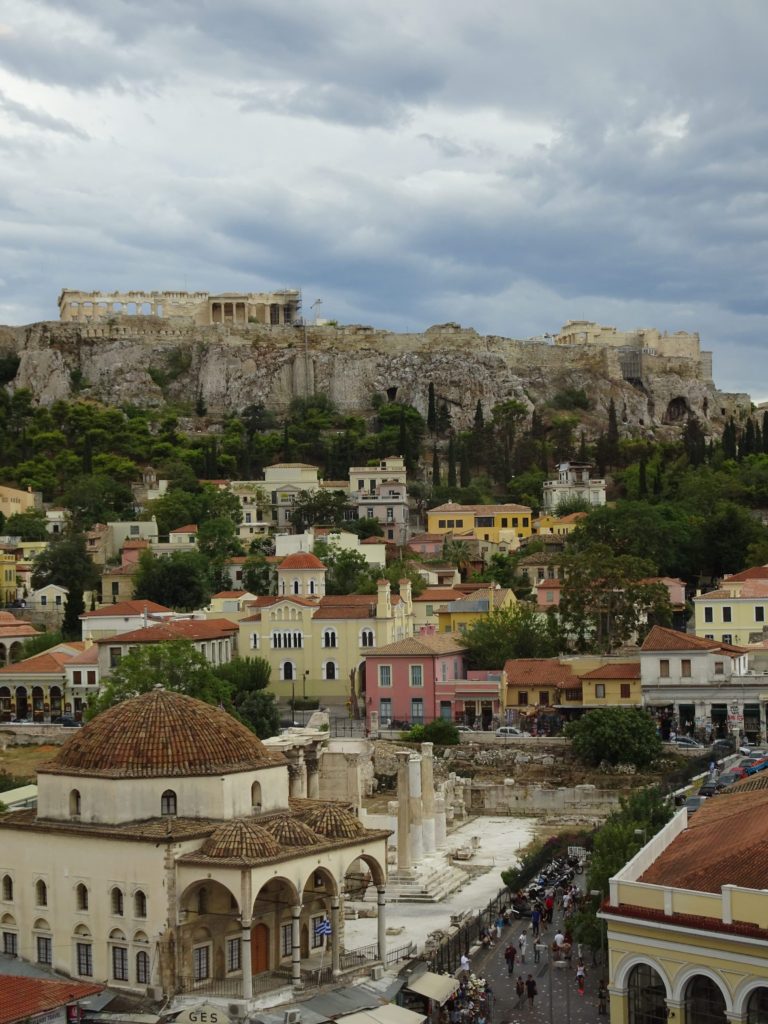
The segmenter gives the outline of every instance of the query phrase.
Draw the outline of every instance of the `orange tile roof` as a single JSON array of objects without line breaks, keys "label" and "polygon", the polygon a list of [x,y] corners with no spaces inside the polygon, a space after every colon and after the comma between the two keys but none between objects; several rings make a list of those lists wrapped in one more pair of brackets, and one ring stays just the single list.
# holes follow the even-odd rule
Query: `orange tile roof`
[{"label": "orange tile roof", "polygon": [[749,580],[764,579],[768,580],[768,565],[752,567],[737,573],[724,577],[722,583],[741,582]]},{"label": "orange tile roof", "polygon": [[712,640],[705,639],[661,626],[655,625],[647,635],[641,647],[642,652],[691,651],[695,650],[704,651],[708,650],[713,651],[720,650],[735,655],[746,653],[746,649]]},{"label": "orange tile roof", "polygon": [[578,681],[570,665],[561,663],[556,657],[548,659],[509,659],[503,667],[507,675],[507,682],[509,686],[542,685],[554,685],[562,687],[571,687]]},{"label": "orange tile roof", "polygon": [[143,549],[149,547],[149,541],[145,539],[126,540],[123,545],[123,550],[128,549]]},{"label": "orange tile roof", "polygon": [[175,534],[182,533],[187,534],[198,533],[198,526],[195,524],[188,524],[169,531],[169,534]]},{"label": "orange tile roof", "polygon": [[441,634],[426,634],[402,639],[370,650],[366,656],[437,656],[465,652],[468,648],[451,635]]},{"label": "orange tile roof", "polygon": [[94,645],[77,654],[68,661],[66,665],[93,665],[98,663],[98,647]]},{"label": "orange tile roof", "polygon": [[233,599],[242,597],[248,592],[244,590],[229,590],[219,592],[213,595],[211,599]]},{"label": "orange tile roof", "polygon": [[459,591],[452,588],[445,588],[436,587],[432,588],[427,588],[417,597],[413,598],[414,602],[422,602],[449,601],[457,600],[467,595]]},{"label": "orange tile roof", "polygon": [[688,819],[688,828],[674,840],[640,878],[642,882],[703,892],[720,893],[723,883],[754,889],[768,889],[768,862],[764,856],[768,837],[768,789],[743,788],[752,780],[734,786],[729,794],[706,800],[697,812]]},{"label": "orange tile roof", "polygon": [[412,535],[409,542],[410,544],[419,543],[442,543],[446,540],[444,534],[424,532]]},{"label": "orange tile roof", "polygon": [[385,543],[385,537],[373,535],[360,541],[361,545],[381,544]]},{"label": "orange tile roof", "polygon": [[106,605],[101,608],[87,612],[80,616],[81,619],[116,616],[128,617],[141,615],[145,612],[150,613],[170,613],[171,609],[152,601],[144,600],[127,600],[110,605]]},{"label": "orange tile roof", "polygon": [[0,675],[37,674],[45,674],[50,673],[61,674],[65,665],[69,663],[75,655],[53,648],[11,665],[7,665],[0,669]]},{"label": "orange tile roof", "polygon": [[224,638],[238,632],[238,625],[227,619],[209,619],[207,620],[192,620],[172,621],[148,626],[96,640],[95,644],[160,643],[171,639],[203,640]]},{"label": "orange tile roof", "polygon": [[30,623],[22,620],[17,620],[17,625],[12,625],[0,624],[0,638],[17,637],[29,637],[39,635],[39,631]]},{"label": "orange tile roof", "polygon": [[289,569],[301,570],[312,569],[322,569],[326,568],[323,562],[313,554],[309,552],[296,552],[285,557],[279,563],[280,570]]},{"label": "orange tile roof", "polygon": [[3,974],[0,978],[0,1024],[13,1024],[27,1020],[45,1012],[62,1008],[67,1004],[103,991],[103,985],[66,980],[53,980]]},{"label": "orange tile roof", "polygon": [[580,679],[604,679],[608,680],[631,679],[640,679],[640,662],[627,662],[625,663],[617,663],[607,664],[579,676]]},{"label": "orange tile roof", "polygon": [[[697,596],[694,600],[699,601],[709,599],[723,599],[731,601],[736,601],[748,598],[761,598],[768,597],[768,578],[756,580],[754,579],[743,582],[737,593],[722,587],[719,589],[707,592]],[[725,584],[731,581],[724,581]]]},{"label": "orange tile roof", "polygon": [[449,502],[439,506],[428,510],[428,514],[457,513],[497,514],[512,513],[530,513],[532,508],[512,503],[506,504],[475,504],[461,505],[453,502]]}]

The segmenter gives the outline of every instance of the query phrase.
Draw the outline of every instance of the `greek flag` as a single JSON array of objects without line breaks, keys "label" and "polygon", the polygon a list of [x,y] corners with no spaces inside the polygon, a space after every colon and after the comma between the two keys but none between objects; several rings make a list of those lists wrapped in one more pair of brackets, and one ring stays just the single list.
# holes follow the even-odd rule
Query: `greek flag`
[{"label": "greek flag", "polygon": [[315,922],[315,934],[318,936],[327,936],[331,934],[331,924],[327,917],[324,917]]}]

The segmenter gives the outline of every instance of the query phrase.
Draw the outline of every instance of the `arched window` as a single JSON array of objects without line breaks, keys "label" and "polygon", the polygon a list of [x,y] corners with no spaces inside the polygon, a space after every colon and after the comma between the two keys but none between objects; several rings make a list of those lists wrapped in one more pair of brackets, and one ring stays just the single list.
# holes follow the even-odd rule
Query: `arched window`
[{"label": "arched window", "polygon": [[116,916],[123,916],[124,912],[124,899],[122,890],[118,887],[114,887],[111,891],[111,902],[112,914]]},{"label": "arched window", "polygon": [[316,582],[314,579],[310,579],[309,586],[309,594],[313,596],[316,592]]},{"label": "arched window", "polygon": [[646,964],[639,964],[631,970],[628,981],[629,1024],[666,1024],[667,1014],[665,986],[658,972]]},{"label": "arched window", "polygon": [[260,813],[262,805],[262,794],[260,782],[256,781],[252,783],[251,792],[251,804],[253,813]]},{"label": "arched window", "polygon": [[81,813],[81,797],[80,793],[76,788],[70,792],[69,799],[69,811],[71,817],[79,817]]},{"label": "arched window", "polygon": [[88,889],[85,884],[79,883],[76,888],[76,906],[78,910],[87,912],[89,904],[89,896]]},{"label": "arched window", "polygon": [[338,678],[338,675],[336,663],[332,661],[326,661],[323,666],[323,678],[327,680],[334,680]]},{"label": "arched window", "polygon": [[138,984],[143,984],[148,985],[150,980],[150,962],[148,952],[141,951],[136,954],[136,980]]},{"label": "arched window", "polygon": [[38,880],[35,887],[35,891],[36,905],[42,907],[47,906],[47,884],[42,880]]},{"label": "arched window", "polygon": [[727,1024],[727,1019],[724,996],[718,985],[709,977],[702,975],[695,975],[688,983],[685,990],[684,1007],[684,1020],[697,1024]]},{"label": "arched window", "polygon": [[768,1024],[768,988],[764,987],[760,987],[751,992],[747,1005],[746,1024]]},{"label": "arched window", "polygon": [[337,635],[335,629],[325,629],[323,633],[323,647],[330,648],[335,648],[337,645]]},{"label": "arched window", "polygon": [[300,582],[298,579],[294,579],[292,583],[292,592],[295,596],[300,594]]},{"label": "arched window", "polygon": [[363,647],[374,647],[374,634],[372,629],[364,629],[361,631],[360,644]]},{"label": "arched window", "polygon": [[147,914],[147,899],[145,893],[141,890],[137,890],[134,895],[134,916],[137,918],[146,918]]},{"label": "arched window", "polygon": [[206,888],[202,887],[197,894],[197,914],[202,915],[207,914],[208,910],[208,893]]},{"label": "arched window", "polygon": [[289,661],[285,661],[281,667],[282,679],[288,681],[295,680],[295,667],[293,663]]},{"label": "arched window", "polygon": [[176,792],[168,790],[161,795],[161,815],[166,816],[175,816],[177,813],[177,801]]},{"label": "arched window", "polygon": [[2,899],[5,901],[13,901],[13,880],[10,875],[5,874],[2,880]]}]

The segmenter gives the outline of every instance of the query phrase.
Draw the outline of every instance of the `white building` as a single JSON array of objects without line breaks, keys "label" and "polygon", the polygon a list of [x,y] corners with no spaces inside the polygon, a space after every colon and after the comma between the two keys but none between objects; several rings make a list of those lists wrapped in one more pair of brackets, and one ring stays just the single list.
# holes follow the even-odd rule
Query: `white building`
[{"label": "white building", "polygon": [[558,475],[557,479],[545,481],[543,485],[543,510],[554,511],[562,501],[575,499],[582,499],[591,506],[598,507],[606,504],[606,483],[604,479],[590,477],[591,465],[584,463],[564,462],[557,465]]}]

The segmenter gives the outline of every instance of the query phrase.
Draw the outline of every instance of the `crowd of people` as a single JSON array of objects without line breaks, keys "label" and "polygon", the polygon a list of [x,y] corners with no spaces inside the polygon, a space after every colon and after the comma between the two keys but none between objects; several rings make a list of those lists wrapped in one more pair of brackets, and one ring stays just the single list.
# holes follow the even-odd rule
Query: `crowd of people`
[{"label": "crowd of people", "polygon": [[492,1015],[493,993],[485,978],[480,977],[471,971],[468,957],[462,955],[461,962],[462,968],[459,977],[459,987],[443,1009],[441,1016],[441,1024],[489,1024]]}]

